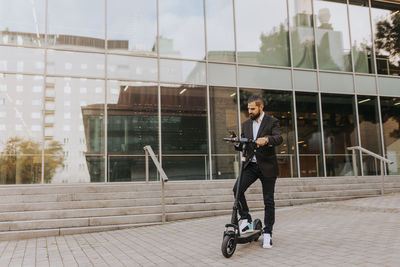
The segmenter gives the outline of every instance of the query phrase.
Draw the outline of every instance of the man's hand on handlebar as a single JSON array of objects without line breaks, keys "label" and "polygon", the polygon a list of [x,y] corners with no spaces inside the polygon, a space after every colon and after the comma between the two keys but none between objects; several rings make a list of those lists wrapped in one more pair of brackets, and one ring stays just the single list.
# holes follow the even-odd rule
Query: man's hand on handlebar
[{"label": "man's hand on handlebar", "polygon": [[256,140],[257,147],[263,146],[267,144],[269,140],[268,141],[268,137],[261,137]]},{"label": "man's hand on handlebar", "polygon": [[[236,138],[234,139],[238,140],[238,138],[235,134],[235,137],[234,135],[230,135],[230,138]],[[240,143],[235,142],[233,143],[235,146],[239,146]]]}]

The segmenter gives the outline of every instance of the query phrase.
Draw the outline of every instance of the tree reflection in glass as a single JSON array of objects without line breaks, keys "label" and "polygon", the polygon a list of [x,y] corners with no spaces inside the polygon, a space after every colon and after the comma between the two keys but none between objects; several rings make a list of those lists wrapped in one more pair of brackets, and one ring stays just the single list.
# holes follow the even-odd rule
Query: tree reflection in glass
[{"label": "tree reflection in glass", "polygon": [[290,66],[289,54],[288,31],[286,1],[276,0],[265,1],[263,0],[236,0],[237,38],[238,59],[240,63],[260,64],[264,65],[285,66]]}]

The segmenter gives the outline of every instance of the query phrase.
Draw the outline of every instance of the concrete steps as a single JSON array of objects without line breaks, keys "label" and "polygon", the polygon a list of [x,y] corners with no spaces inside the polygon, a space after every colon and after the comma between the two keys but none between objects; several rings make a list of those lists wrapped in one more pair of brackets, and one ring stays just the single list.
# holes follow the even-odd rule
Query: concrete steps
[{"label": "concrete steps", "polygon": [[[56,235],[80,233],[120,229],[145,225],[161,223],[161,186],[159,182],[149,183],[78,184],[70,185],[18,185],[0,186],[0,240],[7,240]],[[327,201],[333,201],[380,195],[381,177],[331,177],[329,178],[304,178],[278,179],[275,192],[276,206],[280,207]],[[233,203],[233,197],[232,188],[235,180],[221,180],[217,181],[171,181],[166,184],[166,221],[171,221],[220,215],[230,214]],[[251,210],[264,210],[261,183],[257,182],[245,193]],[[400,176],[385,177],[385,193],[400,192]]]}]

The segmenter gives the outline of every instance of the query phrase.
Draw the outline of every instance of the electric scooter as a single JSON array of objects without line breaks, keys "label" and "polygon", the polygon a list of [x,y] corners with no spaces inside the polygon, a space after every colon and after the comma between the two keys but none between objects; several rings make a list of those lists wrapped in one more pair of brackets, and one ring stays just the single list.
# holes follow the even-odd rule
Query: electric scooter
[{"label": "electric scooter", "polygon": [[[223,241],[221,247],[222,253],[226,258],[230,258],[234,254],[237,244],[242,244],[257,241],[262,234],[262,222],[258,219],[253,220],[253,231],[248,233],[245,232],[241,234],[239,229],[238,210],[238,197],[240,182],[242,178],[244,168],[246,168],[252,157],[248,157],[248,161],[241,161],[240,168],[240,174],[238,178],[237,185],[237,191],[236,191],[234,203],[231,220],[231,223],[225,225],[225,230],[223,236]],[[240,143],[243,147],[243,151],[247,151],[245,149],[247,145],[254,144],[255,146],[255,141],[251,139],[243,138],[225,138],[222,140],[234,143]]]}]

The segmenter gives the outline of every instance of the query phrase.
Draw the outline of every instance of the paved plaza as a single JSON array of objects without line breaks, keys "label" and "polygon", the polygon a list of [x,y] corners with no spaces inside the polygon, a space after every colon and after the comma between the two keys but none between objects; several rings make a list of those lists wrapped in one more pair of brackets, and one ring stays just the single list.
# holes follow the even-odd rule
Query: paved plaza
[{"label": "paved plaza", "polygon": [[[223,257],[220,249],[225,222],[229,222],[230,216],[223,216],[183,221],[151,226],[114,231],[3,242],[0,243],[0,266],[159,266],[400,266],[400,193],[381,197],[375,197],[336,202],[322,203],[277,209],[273,249],[262,249],[261,240],[249,244],[239,245],[234,255],[229,260]],[[252,218],[262,218],[262,213],[258,212]]]}]

